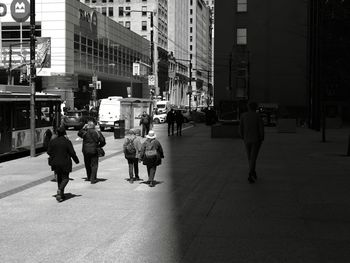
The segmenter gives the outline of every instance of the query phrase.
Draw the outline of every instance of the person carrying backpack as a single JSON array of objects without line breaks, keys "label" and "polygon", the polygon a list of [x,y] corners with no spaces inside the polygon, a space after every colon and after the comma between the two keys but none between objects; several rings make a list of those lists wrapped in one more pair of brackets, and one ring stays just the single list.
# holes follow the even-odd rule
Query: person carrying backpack
[{"label": "person carrying backpack", "polygon": [[161,159],[163,159],[164,155],[162,147],[160,143],[156,138],[156,133],[152,130],[151,129],[146,137],[147,138],[145,142],[143,143],[141,148],[140,157],[143,162],[143,164],[147,166],[148,180],[149,186],[152,187],[154,186],[154,179],[156,171],[157,166],[161,164]]},{"label": "person carrying backpack", "polygon": [[125,139],[124,143],[123,144],[123,149],[125,157],[127,160],[129,168],[129,178],[130,176],[129,182],[132,183],[136,180],[140,180],[139,175],[139,169],[138,165],[139,159],[138,159],[141,146],[141,142],[139,137],[135,136],[135,131],[133,130],[129,130],[128,135]]}]

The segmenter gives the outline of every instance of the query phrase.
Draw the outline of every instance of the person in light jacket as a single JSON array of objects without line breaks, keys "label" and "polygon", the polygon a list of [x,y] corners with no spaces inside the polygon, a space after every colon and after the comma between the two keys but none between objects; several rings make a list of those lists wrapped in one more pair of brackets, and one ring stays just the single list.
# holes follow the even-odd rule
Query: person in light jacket
[{"label": "person in light jacket", "polygon": [[51,140],[49,143],[47,152],[50,157],[50,165],[57,175],[57,180],[58,188],[56,198],[57,202],[62,202],[65,198],[64,192],[65,188],[69,181],[69,174],[72,170],[72,158],[76,164],[80,163],[78,158],[71,142],[66,136],[65,138],[66,132],[64,127],[59,127],[57,130],[57,137]]},{"label": "person in light jacket", "polygon": [[157,167],[157,166],[161,165],[161,161],[164,157],[164,153],[161,145],[160,142],[156,139],[156,135],[154,131],[152,130],[151,129],[146,137],[147,138],[145,142],[143,143],[141,148],[140,157],[143,162],[143,164],[147,166],[148,180],[149,186],[152,187],[155,185],[154,179]]},{"label": "person in light jacket", "polygon": [[249,172],[248,181],[253,184],[257,179],[256,166],[256,162],[259,151],[261,146],[264,139],[264,127],[262,119],[259,113],[257,113],[257,103],[253,102],[248,102],[248,112],[243,113],[240,120],[240,124],[239,131],[240,129],[240,134],[244,142],[247,154],[249,165]]}]

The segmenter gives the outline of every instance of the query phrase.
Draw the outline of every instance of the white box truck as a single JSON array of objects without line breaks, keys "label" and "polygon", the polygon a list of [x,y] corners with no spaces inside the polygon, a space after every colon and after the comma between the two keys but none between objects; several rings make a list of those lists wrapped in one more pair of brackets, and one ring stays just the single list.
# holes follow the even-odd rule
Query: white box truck
[{"label": "white box truck", "polygon": [[98,121],[100,128],[102,131],[106,128],[112,128],[112,130],[114,126],[114,122],[120,120],[121,118],[121,101],[124,97],[116,96],[110,96],[110,97],[103,99],[101,99],[99,109],[98,117]]}]

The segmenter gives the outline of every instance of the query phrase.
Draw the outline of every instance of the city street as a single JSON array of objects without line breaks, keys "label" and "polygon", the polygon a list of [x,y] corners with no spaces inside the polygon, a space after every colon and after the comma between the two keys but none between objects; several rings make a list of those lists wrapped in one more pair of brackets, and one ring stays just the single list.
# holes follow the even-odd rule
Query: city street
[{"label": "city street", "polygon": [[[275,128],[266,128],[266,137],[258,161],[258,180],[254,185],[247,182],[247,163],[242,141],[238,139],[210,139],[210,127],[202,124],[185,127],[182,137],[167,136],[166,125],[156,125],[155,131],[164,148],[165,158],[156,175],[157,184],[153,189],[141,181],[131,184],[127,182],[127,163],[121,151],[122,140],[107,136],[106,156],[100,160],[98,176],[101,180],[94,186],[84,181],[85,175],[82,162],[81,144],[75,141],[74,146],[82,163],[74,166],[70,181],[66,189],[69,199],[59,204],[54,197],[56,190],[56,183],[50,181],[52,173],[47,165],[46,153],[34,158],[27,157],[0,164],[0,262],[162,262],[216,262],[347,262],[350,257],[350,216],[348,192],[350,168],[349,157],[345,157],[348,129],[327,130],[327,143],[320,143],[320,133],[299,127],[296,134],[277,133]],[[141,178],[146,180],[146,169],[141,165]],[[75,131],[68,131],[72,140]]]}]

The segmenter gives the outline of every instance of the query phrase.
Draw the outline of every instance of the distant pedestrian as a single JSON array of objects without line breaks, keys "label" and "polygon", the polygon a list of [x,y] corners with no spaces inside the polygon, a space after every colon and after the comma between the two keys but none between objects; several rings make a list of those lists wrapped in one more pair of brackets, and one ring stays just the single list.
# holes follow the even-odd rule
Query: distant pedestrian
[{"label": "distant pedestrian", "polygon": [[78,136],[82,138],[83,142],[82,151],[84,156],[84,160],[87,176],[86,181],[90,181],[92,185],[93,184],[97,183],[97,177],[98,163],[99,157],[97,148],[105,146],[106,142],[104,137],[100,131],[96,129],[93,121],[88,121],[88,123],[84,125],[84,127],[78,132]]},{"label": "distant pedestrian", "polygon": [[157,167],[157,166],[161,164],[161,159],[163,159],[164,155],[162,147],[160,143],[156,138],[156,133],[152,130],[151,129],[146,137],[147,138],[145,142],[143,143],[141,148],[140,157],[143,162],[143,164],[147,166],[148,180],[149,186],[152,187],[154,186],[154,179]]},{"label": "distant pedestrian", "polygon": [[136,180],[140,180],[139,175],[139,169],[138,165],[139,161],[139,156],[141,148],[141,144],[140,137],[137,137],[135,131],[131,129],[130,131],[129,129],[128,135],[125,139],[123,146],[123,149],[124,155],[127,160],[129,168],[129,182],[132,183]]},{"label": "distant pedestrian", "polygon": [[[56,128],[56,133],[51,133],[53,132],[49,129],[47,129],[44,134],[44,138],[43,143],[44,150],[48,151],[48,146],[51,140],[57,137],[57,130]],[[54,173],[54,178],[50,181],[54,182],[57,182],[57,175],[55,171],[52,166],[51,161],[52,163],[52,158],[50,157],[48,157],[48,163],[51,168],[51,171],[55,172]]]},{"label": "distant pedestrian", "polygon": [[258,107],[257,103],[253,102],[248,102],[248,112],[243,113],[240,120],[240,134],[244,142],[246,150],[249,163],[249,175],[248,179],[250,183],[254,183],[257,178],[256,169],[256,162],[260,147],[264,139],[264,127],[262,119],[259,113],[256,112]]},{"label": "distant pedestrian", "polygon": [[170,131],[172,136],[173,134],[174,136],[174,129],[175,117],[175,113],[174,109],[172,109],[167,113],[166,120],[166,121],[168,125],[168,136],[170,136]]},{"label": "distant pedestrian", "polygon": [[175,113],[176,129],[176,135],[178,136],[182,136],[182,126],[184,122],[184,117],[181,111],[182,110],[177,110]]},{"label": "distant pedestrian", "polygon": [[72,170],[72,164],[71,157],[77,165],[79,160],[71,142],[66,136],[65,138],[66,132],[64,127],[59,127],[57,130],[57,137],[53,139],[49,142],[47,154],[48,153],[50,157],[50,163],[52,168],[57,175],[57,180],[58,188],[57,192],[56,199],[59,202],[63,201],[65,198],[64,192],[65,188],[69,181],[69,174]]},{"label": "distant pedestrian", "polygon": [[150,115],[145,111],[144,110],[142,116],[141,114],[140,125],[142,129],[142,137],[146,137],[144,136],[147,135],[150,129],[150,126],[152,121]]}]

